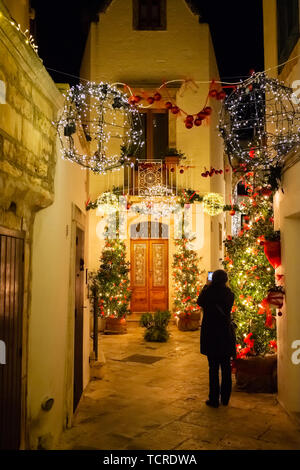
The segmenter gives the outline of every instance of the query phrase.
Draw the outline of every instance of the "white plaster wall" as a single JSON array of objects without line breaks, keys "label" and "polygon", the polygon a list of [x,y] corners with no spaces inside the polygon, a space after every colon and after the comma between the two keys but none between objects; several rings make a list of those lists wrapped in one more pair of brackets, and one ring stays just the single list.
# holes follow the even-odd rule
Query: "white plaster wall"
[{"label": "white plaster wall", "polygon": [[[66,424],[67,417],[66,402],[70,400],[70,396],[73,392],[73,382],[68,375],[68,370],[73,367],[73,346],[70,342],[70,338],[74,337],[73,331],[74,325],[74,316],[70,310],[70,297],[75,286],[69,286],[70,280],[71,246],[71,226],[72,222],[71,211],[72,203],[76,204],[85,214],[86,188],[86,172],[81,170],[79,166],[63,160],[59,156],[57,160],[55,183],[55,201],[51,206],[37,214],[34,225],[32,257],[32,297],[29,324],[28,396],[28,419],[30,430],[30,446],[36,448],[39,436],[46,436],[47,444],[51,447]],[[87,307],[84,312],[83,382],[85,387],[89,379],[89,312]],[[41,410],[41,402],[46,397],[53,397],[55,401],[52,410],[48,412]]]}]

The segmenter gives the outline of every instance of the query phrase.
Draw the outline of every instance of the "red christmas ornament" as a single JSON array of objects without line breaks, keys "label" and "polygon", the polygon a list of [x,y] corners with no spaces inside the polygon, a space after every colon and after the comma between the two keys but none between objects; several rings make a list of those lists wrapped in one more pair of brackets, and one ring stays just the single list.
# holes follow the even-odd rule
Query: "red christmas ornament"
[{"label": "red christmas ornament", "polygon": [[157,93],[154,93],[154,100],[157,101],[161,100],[161,96],[162,97],[160,93],[159,92],[155,92]]},{"label": "red christmas ornament", "polygon": [[185,120],[185,126],[187,129],[191,129],[193,127],[193,123],[194,122],[190,121]]},{"label": "red christmas ornament", "polygon": [[205,107],[203,111],[204,111],[205,115],[208,116],[212,114],[212,108],[210,106],[206,106],[208,107]]},{"label": "red christmas ornament", "polygon": [[220,101],[225,99],[226,95],[225,91],[221,90],[223,91],[218,92],[217,95],[217,99],[220,100]]},{"label": "red christmas ornament", "polygon": [[184,172],[184,170],[182,169],[180,169],[180,174],[183,174]]},{"label": "red christmas ornament", "polygon": [[203,109],[202,112],[201,110],[198,114],[197,112],[197,116],[200,120],[204,120],[206,118],[206,114]]},{"label": "red christmas ornament", "polygon": [[248,222],[250,219],[251,218],[247,215],[245,215],[244,218],[244,220]]},{"label": "red christmas ornament", "polygon": [[174,114],[178,114],[180,110],[179,107],[175,106],[172,106],[171,108],[171,112]]},{"label": "red christmas ornament", "polygon": [[264,243],[264,252],[269,262],[274,269],[275,269],[281,265],[281,246],[280,241],[270,241],[266,240]]},{"label": "red christmas ornament", "polygon": [[175,168],[173,167],[169,170],[172,172],[176,171],[175,170]]},{"label": "red christmas ornament", "polygon": [[155,100],[154,97],[150,96],[147,98],[147,102],[150,104],[153,104]]},{"label": "red christmas ornament", "polygon": [[195,126],[200,126],[202,124],[202,120],[198,118],[196,118],[194,122]]},{"label": "red christmas ornament", "polygon": [[280,317],[282,316],[282,312],[280,311],[276,314]]},{"label": "red christmas ornament", "polygon": [[236,212],[234,211],[236,210],[232,210],[229,212],[230,216],[234,216]]},{"label": "red christmas ornament", "polygon": [[134,104],[136,103],[136,99],[135,95],[131,95],[128,99],[129,104],[135,105]]},{"label": "red christmas ornament", "polygon": [[268,197],[272,195],[272,189],[270,188],[265,187],[267,188],[262,188],[261,193],[263,196]]},{"label": "red christmas ornament", "polygon": [[187,115],[186,117],[186,121],[188,121],[193,122],[194,120],[194,119],[193,115]]},{"label": "red christmas ornament", "polygon": [[206,173],[201,173],[202,178],[203,177],[206,177]]},{"label": "red christmas ornament", "polygon": [[165,107],[168,109],[171,109],[173,106],[171,102],[169,101],[165,103]]},{"label": "red christmas ornament", "polygon": [[218,93],[219,92],[215,89],[211,89],[209,92],[209,96],[212,98],[216,98]]}]

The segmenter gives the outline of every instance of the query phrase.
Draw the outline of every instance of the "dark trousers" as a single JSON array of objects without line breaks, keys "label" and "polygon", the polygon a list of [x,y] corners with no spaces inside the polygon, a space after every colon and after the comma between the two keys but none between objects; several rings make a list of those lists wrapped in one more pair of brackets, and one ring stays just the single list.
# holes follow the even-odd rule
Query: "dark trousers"
[{"label": "dark trousers", "polygon": [[[232,386],[231,369],[231,364],[230,357],[221,357],[219,358],[208,356],[209,370],[209,400],[215,404],[219,404],[219,398],[221,394],[221,403],[228,404],[230,398]],[[221,367],[221,386],[220,388],[219,373],[219,369]]]}]

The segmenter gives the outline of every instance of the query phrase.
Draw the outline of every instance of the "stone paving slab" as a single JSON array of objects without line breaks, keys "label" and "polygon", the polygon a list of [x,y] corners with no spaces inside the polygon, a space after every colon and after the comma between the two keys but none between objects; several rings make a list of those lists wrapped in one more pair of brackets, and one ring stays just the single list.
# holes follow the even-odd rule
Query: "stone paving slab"
[{"label": "stone paving slab", "polygon": [[[180,332],[173,324],[170,328],[171,334],[169,342],[164,344],[146,343],[143,339],[143,330],[139,327],[130,327],[127,335],[100,335],[99,346],[104,352],[107,361],[105,377],[101,380],[93,380],[88,385],[78,407],[72,428],[64,432],[56,449],[140,450],[243,450],[300,450],[300,429],[291,420],[278,403],[276,395],[266,394],[249,394],[234,390],[229,406],[212,409],[205,406],[208,390],[208,372],[207,359],[199,352],[199,332]],[[164,357],[160,361],[150,364],[121,361],[134,354]]]}]

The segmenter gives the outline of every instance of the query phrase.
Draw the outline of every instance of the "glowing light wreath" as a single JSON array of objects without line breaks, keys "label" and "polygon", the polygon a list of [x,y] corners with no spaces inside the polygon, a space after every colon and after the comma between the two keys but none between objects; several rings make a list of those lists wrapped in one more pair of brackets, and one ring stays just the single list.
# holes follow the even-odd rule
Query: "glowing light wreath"
[{"label": "glowing light wreath", "polygon": [[203,197],[203,201],[204,211],[205,212],[211,216],[214,216],[219,214],[223,212],[224,200],[222,195],[217,193],[208,193]]},{"label": "glowing light wreath", "polygon": [[[63,111],[57,126],[62,148],[62,157],[78,164],[97,173],[105,173],[109,170],[113,170],[131,164],[128,155],[134,155],[142,144],[142,127],[139,113],[136,108],[128,103],[128,97],[112,85],[105,83],[93,83],[89,82],[72,87],[67,93]],[[82,153],[79,149],[83,149]]]},{"label": "glowing light wreath", "polygon": [[298,100],[291,89],[275,79],[268,78],[265,74],[260,73],[252,76],[240,85],[227,97],[223,104],[220,117],[219,129],[224,141],[227,153],[233,167],[245,167],[255,169],[267,169],[279,164],[288,153],[293,149],[297,150],[300,140],[300,107],[296,104]]}]

